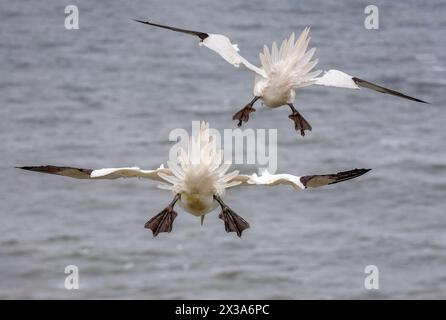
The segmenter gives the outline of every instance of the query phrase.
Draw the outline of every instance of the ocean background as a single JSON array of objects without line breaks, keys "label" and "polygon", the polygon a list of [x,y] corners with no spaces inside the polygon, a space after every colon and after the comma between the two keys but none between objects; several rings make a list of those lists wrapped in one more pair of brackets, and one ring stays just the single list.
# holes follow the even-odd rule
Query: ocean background
[{"label": "ocean background", "polygon": [[[364,29],[366,1],[178,1],[25,1],[0,1],[0,299],[101,299],[411,299],[446,298],[446,93],[445,1],[373,1],[380,11],[380,30]],[[172,143],[167,140],[170,131],[177,128],[191,129],[192,120],[207,120],[217,129],[236,128],[231,116],[252,98],[253,75],[242,68],[237,70],[214,53],[198,45],[198,39],[138,24],[130,19],[137,18],[228,36],[241,47],[241,55],[259,65],[258,51],[309,26],[321,70],[334,68],[425,100],[432,104],[420,104],[367,90],[361,91],[313,86],[297,92],[296,106],[314,127],[304,139],[295,132],[285,107],[272,111],[260,105],[245,128],[278,128],[278,171],[299,175],[329,173],[356,168],[374,168],[370,173],[352,181],[298,193],[288,187],[236,188],[225,201],[252,225],[240,238],[225,232],[218,210],[208,215],[202,228],[198,219],[178,208],[173,232],[153,238],[143,224],[168,204],[173,196],[156,188],[156,182],[134,179],[87,181],[21,171],[13,166],[53,164],[95,168],[138,165],[143,168],[154,168],[167,160]],[[66,30],[64,9],[69,3],[79,6],[80,30]],[[364,267],[375,264],[379,269],[379,290],[364,289]],[[65,290],[66,265],[77,265],[80,273],[80,290]],[[256,166],[237,166],[243,173],[251,173]]]}]

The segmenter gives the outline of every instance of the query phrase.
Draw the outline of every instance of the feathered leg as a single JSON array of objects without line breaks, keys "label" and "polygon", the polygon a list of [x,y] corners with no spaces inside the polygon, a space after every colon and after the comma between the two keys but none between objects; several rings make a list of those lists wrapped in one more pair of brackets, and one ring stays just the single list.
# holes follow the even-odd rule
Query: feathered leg
[{"label": "feathered leg", "polygon": [[242,124],[242,122],[246,122],[249,120],[249,116],[251,112],[255,112],[257,110],[254,108],[253,107],[254,104],[260,97],[255,96],[251,102],[250,102],[243,108],[234,114],[232,119],[234,120],[238,120],[239,121],[237,125],[239,128]]},{"label": "feathered leg", "polygon": [[243,230],[244,230],[250,227],[247,221],[246,221],[229,208],[221,199],[218,195],[214,195],[214,199],[221,205],[222,211],[218,217],[224,221],[225,227],[226,232],[236,232],[239,237],[241,237]]},{"label": "feathered leg", "polygon": [[153,236],[155,237],[161,232],[172,232],[172,226],[173,222],[177,215],[177,212],[174,211],[173,208],[176,202],[180,199],[181,195],[177,193],[174,198],[170,204],[163,210],[158,214],[147,221],[144,227],[148,229],[152,230]]},{"label": "feathered leg", "polygon": [[292,114],[288,117],[295,122],[295,130],[300,130],[301,136],[305,136],[305,130],[307,130],[311,131],[312,129],[311,125],[308,122],[301,114],[297,111],[292,103],[288,104],[292,111]]}]

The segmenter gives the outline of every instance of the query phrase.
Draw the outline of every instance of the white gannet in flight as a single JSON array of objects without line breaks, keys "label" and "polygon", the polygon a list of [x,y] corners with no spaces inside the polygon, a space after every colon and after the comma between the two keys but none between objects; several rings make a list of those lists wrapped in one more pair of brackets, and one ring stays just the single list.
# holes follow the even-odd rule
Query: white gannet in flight
[{"label": "white gannet in flight", "polygon": [[266,172],[259,176],[255,173],[251,175],[244,175],[235,170],[228,173],[231,164],[223,161],[223,151],[217,148],[214,137],[209,135],[209,124],[202,121],[199,136],[190,138],[187,150],[180,148],[178,154],[178,163],[167,160],[167,169],[162,165],[156,170],[144,170],[137,167],[108,168],[95,170],[70,167],[47,166],[31,166],[17,167],[21,169],[64,176],[80,179],[111,179],[137,177],[161,181],[160,188],[171,191],[174,197],[170,204],[146,223],[144,227],[152,230],[153,236],[157,236],[161,232],[170,232],[177,214],[173,209],[177,201],[188,212],[195,216],[200,217],[203,225],[204,216],[219,206],[223,209],[219,216],[224,222],[226,232],[236,232],[239,238],[242,234],[243,230],[249,228],[249,224],[223,202],[227,189],[240,186],[261,185],[271,186],[282,185],[290,185],[296,190],[302,190],[336,183],[358,177],[369,171],[371,169],[357,169],[341,172],[335,174],[296,176],[288,174],[270,174]]},{"label": "white gannet in flight", "polygon": [[310,71],[316,66],[318,59],[311,60],[315,52],[315,48],[307,50],[310,38],[309,36],[310,28],[306,27],[296,41],[293,32],[289,39],[284,40],[279,49],[274,41],[270,50],[265,44],[263,51],[260,55],[261,67],[254,66],[239,54],[238,45],[232,43],[228,37],[220,34],[212,34],[173,27],[134,19],[138,22],[149,25],[200,37],[200,44],[216,52],[229,63],[237,67],[241,64],[255,73],[254,98],[243,108],[233,115],[233,120],[238,120],[238,127],[249,120],[249,114],[255,110],[253,105],[260,98],[266,106],[272,108],[288,105],[293,113],[288,116],[295,124],[295,129],[300,131],[301,135],[305,136],[305,130],[311,131],[312,127],[308,122],[296,109],[293,104],[295,99],[295,89],[305,87],[313,84],[354,89],[366,88],[415,101],[423,103],[427,102],[375,84],[333,69],[328,71],[319,78],[320,70]]}]

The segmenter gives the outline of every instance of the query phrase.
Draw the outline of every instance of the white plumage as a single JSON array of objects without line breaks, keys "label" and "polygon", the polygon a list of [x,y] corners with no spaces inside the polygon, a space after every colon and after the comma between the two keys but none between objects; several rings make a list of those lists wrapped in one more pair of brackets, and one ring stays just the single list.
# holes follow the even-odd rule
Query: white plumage
[{"label": "white plumage", "polygon": [[314,83],[318,85],[338,87],[342,88],[355,89],[360,89],[360,87],[352,80],[353,78],[352,76],[340,71],[336,70],[330,70],[327,72],[325,72],[323,76],[316,79]]},{"label": "white plumage", "polygon": [[310,29],[306,28],[295,42],[295,36],[293,32],[289,39],[283,41],[279,49],[275,43],[272,44],[271,53],[267,46],[264,46],[264,51],[260,55],[261,67],[265,72],[268,77],[256,77],[254,89],[254,95],[260,97],[266,106],[274,108],[289,103],[293,103],[295,98],[295,89],[313,84],[315,82],[314,78],[318,76],[321,72],[320,70],[312,71],[319,60],[311,60],[315,52],[315,48],[307,50],[310,41],[309,34]]},{"label": "white plumage", "polygon": [[263,77],[267,77],[267,74],[261,69],[255,66],[250,63],[238,53],[240,51],[237,44],[232,44],[229,38],[223,35],[211,34],[201,42],[198,44],[203,45],[219,54],[225,60],[236,67],[239,67],[241,63],[250,70],[255,72]]},{"label": "white plumage", "polygon": [[306,135],[305,130],[313,130],[308,122],[295,108],[293,104],[295,100],[295,90],[314,84],[319,85],[353,89],[366,88],[418,102],[425,103],[427,102],[372,83],[361,79],[338,70],[332,69],[326,72],[320,77],[321,70],[313,70],[319,61],[313,58],[316,48],[309,49],[309,38],[310,27],[305,28],[296,41],[294,32],[288,39],[283,41],[279,48],[274,42],[269,49],[266,45],[260,55],[261,66],[257,67],[240,55],[238,45],[232,43],[228,37],[220,34],[212,34],[194,31],[152,23],[147,21],[135,20],[145,24],[197,36],[200,38],[200,44],[216,52],[225,60],[236,67],[243,65],[250,70],[255,72],[254,99],[238,112],[234,114],[233,119],[238,121],[238,127],[249,120],[250,113],[254,112],[253,104],[260,98],[267,107],[275,108],[288,104],[293,113],[288,117],[295,122],[295,130],[300,130],[302,136]]},{"label": "white plumage", "polygon": [[151,228],[155,236],[160,232],[170,232],[172,224],[177,214],[173,210],[173,206],[177,200],[185,210],[195,216],[203,217],[219,205],[223,208],[220,217],[225,221],[226,230],[230,232],[234,231],[240,236],[243,230],[249,227],[248,223],[226,206],[223,201],[228,190],[232,188],[242,186],[263,185],[267,186],[290,185],[296,190],[302,190],[307,188],[331,184],[354,178],[366,173],[369,169],[358,169],[326,175],[312,175],[300,177],[288,174],[271,174],[265,171],[260,177],[256,174],[248,175],[240,174],[237,170],[229,171],[231,164],[223,161],[223,152],[218,148],[213,136],[209,135],[209,124],[202,121],[199,134],[190,138],[187,150],[179,149],[178,162],[167,161],[167,167],[161,166],[154,170],[144,170],[137,167],[107,168],[94,170],[70,167],[48,166],[37,166],[19,167],[23,169],[38,172],[54,174],[80,179],[94,179],[140,178],[161,181],[160,188],[170,191],[176,198],[165,210],[147,222],[146,227]]}]

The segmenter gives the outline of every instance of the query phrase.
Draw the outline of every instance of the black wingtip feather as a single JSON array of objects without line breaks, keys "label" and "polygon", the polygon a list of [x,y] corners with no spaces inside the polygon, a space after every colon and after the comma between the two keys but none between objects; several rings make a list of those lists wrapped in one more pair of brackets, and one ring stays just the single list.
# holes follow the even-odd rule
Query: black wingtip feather
[{"label": "black wingtip feather", "polygon": [[423,100],[409,96],[400,92],[390,89],[381,86],[376,84],[356,77],[352,77],[352,79],[357,86],[373,90],[379,92],[392,95],[398,97],[402,98],[421,103],[429,104],[429,103]]},{"label": "black wingtip feather", "polygon": [[131,19],[134,21],[145,24],[149,24],[149,21],[145,21],[137,19]]},{"label": "black wingtip feather", "polygon": [[355,169],[346,171],[342,171],[335,174],[316,175],[312,175],[304,176],[300,178],[300,182],[306,187],[304,188],[311,187],[311,188],[334,184],[356,178],[370,171],[372,169],[359,169]]},{"label": "black wingtip feather", "polygon": [[337,180],[328,184],[334,184],[345,181],[353,179],[363,175],[371,170],[372,169],[364,169],[366,168],[359,169],[355,168],[357,169],[349,170],[351,171],[339,172],[335,175],[338,176],[339,176]]},{"label": "black wingtip feather", "polygon": [[207,33],[203,32],[179,28],[171,26],[154,23],[153,23],[149,21],[150,20],[144,21],[137,19],[132,19],[135,21],[144,24],[152,26],[166,29],[191,35],[199,37],[202,42],[205,39],[209,36]]},{"label": "black wingtip feather", "polygon": [[21,166],[16,166],[13,168],[18,169],[26,170],[30,170],[33,168],[29,166],[25,166],[19,167]]}]

